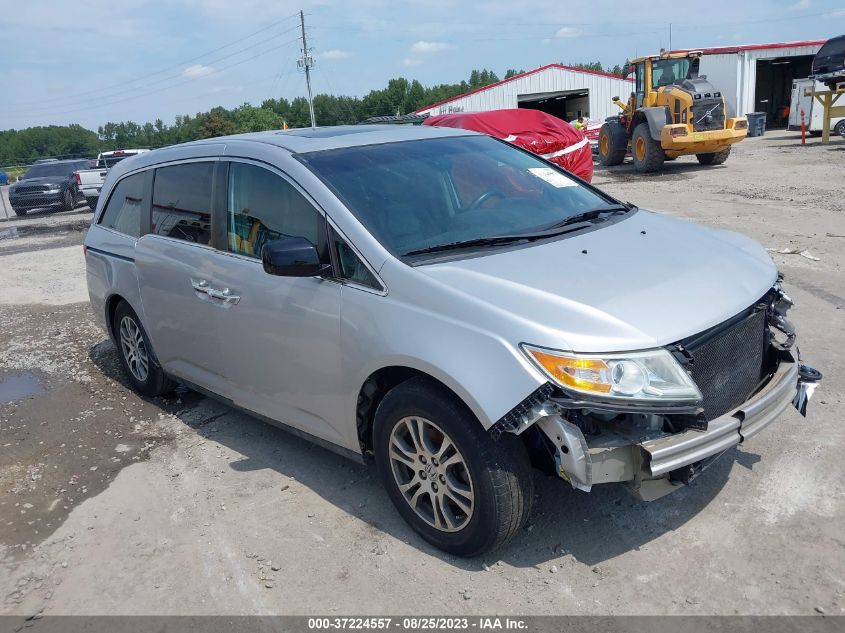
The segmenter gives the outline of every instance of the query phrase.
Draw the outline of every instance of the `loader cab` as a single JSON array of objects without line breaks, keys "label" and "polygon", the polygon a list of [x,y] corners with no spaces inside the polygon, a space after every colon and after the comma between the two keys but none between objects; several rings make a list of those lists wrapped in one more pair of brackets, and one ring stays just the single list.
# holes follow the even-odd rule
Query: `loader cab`
[{"label": "loader cab", "polygon": [[683,80],[698,77],[700,53],[671,53],[637,59],[630,62],[635,76],[635,108],[650,107],[658,105],[658,93],[660,88],[680,84]]}]

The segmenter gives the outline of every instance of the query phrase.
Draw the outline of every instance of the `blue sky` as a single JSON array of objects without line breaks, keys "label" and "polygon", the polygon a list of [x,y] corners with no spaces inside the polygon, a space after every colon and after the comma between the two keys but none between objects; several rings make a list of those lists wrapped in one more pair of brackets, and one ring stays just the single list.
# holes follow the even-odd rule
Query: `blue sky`
[{"label": "blue sky", "polygon": [[827,38],[845,32],[845,7],[840,0],[769,0],[686,2],[659,0],[643,3],[633,12],[631,2],[528,0],[491,0],[483,2],[374,0],[304,2],[243,0],[31,0],[25,3],[0,0],[0,83],[0,130],[35,125],[79,123],[91,130],[108,121],[172,121],[176,114],[193,114],[217,105],[232,107],[248,101],[257,106],[264,98],[304,96],[305,82],[295,63],[299,52],[298,10],[305,10],[307,33],[317,64],[313,73],[313,91],[361,96],[398,76],[418,79],[426,85],[458,82],[474,68],[488,67],[500,75],[509,67],[530,69],[547,63],[597,61],[610,65],[669,46],[669,21],[673,22],[672,47],[689,48]]}]

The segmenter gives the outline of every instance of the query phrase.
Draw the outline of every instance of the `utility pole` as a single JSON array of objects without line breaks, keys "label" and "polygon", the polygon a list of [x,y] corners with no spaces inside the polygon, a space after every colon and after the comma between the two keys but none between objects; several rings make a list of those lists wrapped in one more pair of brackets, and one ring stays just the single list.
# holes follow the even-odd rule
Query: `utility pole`
[{"label": "utility pole", "polygon": [[306,79],[311,125],[312,129],[316,127],[315,117],[310,79],[310,69],[314,64],[314,59],[310,56],[310,52],[307,46],[304,18],[304,12],[300,10],[302,41],[302,57],[297,63],[300,68],[304,68]]},{"label": "utility pole", "polygon": [[669,23],[669,49],[670,53],[673,49],[672,48],[672,23]]}]

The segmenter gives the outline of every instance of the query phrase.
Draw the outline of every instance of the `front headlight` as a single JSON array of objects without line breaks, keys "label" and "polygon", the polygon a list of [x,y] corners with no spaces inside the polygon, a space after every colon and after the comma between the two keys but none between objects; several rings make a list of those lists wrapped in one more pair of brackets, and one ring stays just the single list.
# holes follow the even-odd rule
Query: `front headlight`
[{"label": "front headlight", "polygon": [[700,401],[702,397],[698,388],[691,378],[667,350],[659,349],[637,352],[613,354],[577,354],[522,345],[523,351],[544,373],[565,390],[589,395],[599,399],[620,399],[653,402],[679,401],[688,402]]}]

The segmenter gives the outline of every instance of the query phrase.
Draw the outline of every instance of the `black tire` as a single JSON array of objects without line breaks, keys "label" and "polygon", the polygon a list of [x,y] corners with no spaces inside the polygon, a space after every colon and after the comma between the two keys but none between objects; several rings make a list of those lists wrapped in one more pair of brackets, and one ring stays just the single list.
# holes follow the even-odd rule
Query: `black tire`
[{"label": "black tire", "polygon": [[18,216],[22,217],[27,215],[28,211],[27,209],[21,209],[13,207],[12,207],[15,214]]},{"label": "black tire", "polygon": [[64,211],[70,211],[74,209],[76,200],[74,194],[72,190],[69,189],[64,192],[63,196],[63,200],[61,210]]},{"label": "black tire", "polygon": [[638,172],[645,173],[657,171],[663,165],[665,158],[665,153],[659,142],[653,139],[647,122],[642,122],[636,126],[632,135],[631,146],[631,152],[634,165]]},{"label": "black tire", "polygon": [[[517,533],[529,516],[533,499],[533,476],[527,451],[518,437],[505,433],[496,441],[486,432],[473,414],[455,395],[433,381],[422,377],[411,379],[394,388],[384,397],[375,414],[373,437],[375,460],[379,475],[394,505],[405,520],[429,543],[449,553],[464,557],[476,556],[502,545]],[[428,424],[425,443],[432,446],[445,435],[457,450],[458,463],[427,477],[428,491],[418,503],[433,509],[438,480],[443,488],[440,494],[456,489],[447,482],[463,483],[471,492],[468,513],[450,513],[453,532],[441,529],[425,520],[403,495],[395,470],[404,471],[420,483],[408,489],[409,493],[424,489],[426,474],[390,458],[394,430],[406,428],[402,426],[407,418],[420,418]],[[420,468],[420,451],[410,458]],[[439,524],[447,525],[441,503]],[[455,455],[449,448],[436,455]],[[434,458],[427,462],[443,469]],[[454,478],[461,474],[468,475],[459,481]],[[416,450],[408,443],[412,454]],[[462,472],[449,471],[454,467]]]},{"label": "black tire", "polygon": [[730,154],[731,148],[729,145],[728,147],[718,152],[712,153],[708,153],[696,154],[699,163],[703,165],[721,165],[727,160]]},{"label": "black tire", "polygon": [[609,166],[613,166],[621,164],[624,160],[627,150],[628,142],[627,133],[623,126],[617,121],[607,121],[602,125],[599,135],[598,149],[599,159],[602,165]]},{"label": "black tire", "polygon": [[86,203],[92,212],[93,211],[97,208],[96,207],[98,199],[96,198],[85,198]]},{"label": "black tire", "polygon": [[[146,333],[136,313],[125,301],[121,301],[115,309],[114,318],[112,326],[122,367],[134,389],[144,396],[154,397],[172,391],[177,384],[167,377],[158,364]],[[132,362],[128,357],[127,346],[123,339],[122,326],[125,320],[129,320],[137,329],[140,339],[133,337],[140,349],[143,345],[143,351],[146,356],[146,373],[140,372],[137,362]]]},{"label": "black tire", "polygon": [[839,121],[834,128],[833,132],[839,135],[845,139],[845,118],[844,120]]},{"label": "black tire", "polygon": [[811,137],[821,137],[823,133],[823,131],[819,130],[811,130],[809,133]]}]

